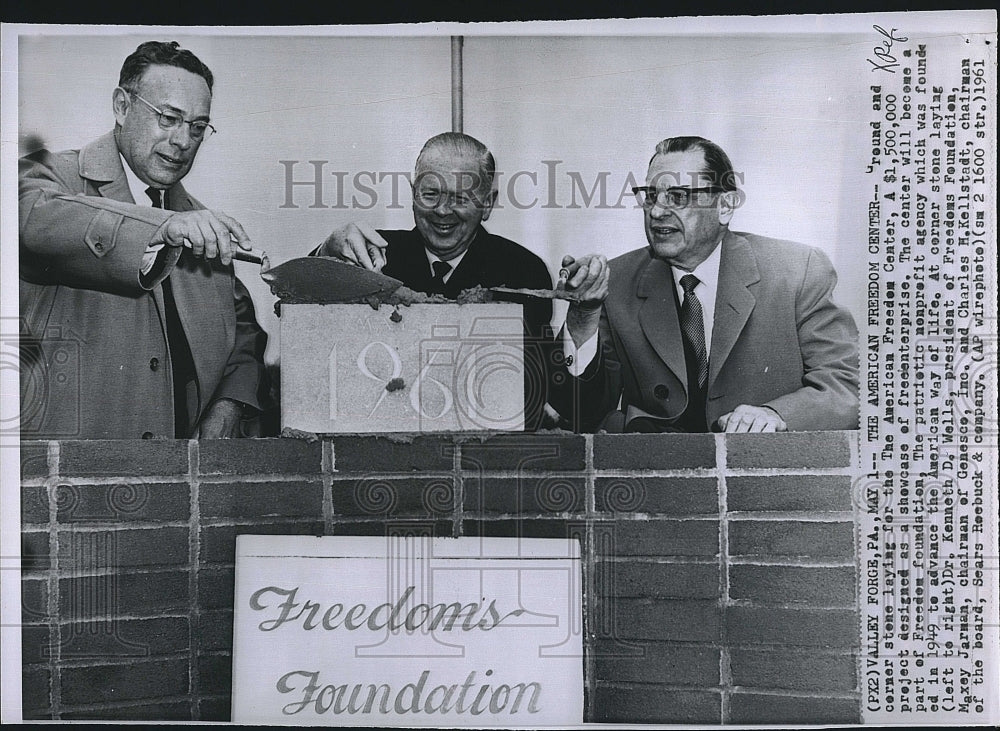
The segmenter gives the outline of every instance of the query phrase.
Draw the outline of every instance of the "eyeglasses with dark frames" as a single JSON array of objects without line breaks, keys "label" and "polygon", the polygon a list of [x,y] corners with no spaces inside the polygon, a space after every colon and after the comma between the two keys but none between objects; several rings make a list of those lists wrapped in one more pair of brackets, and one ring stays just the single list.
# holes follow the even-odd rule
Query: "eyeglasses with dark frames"
[{"label": "eyeglasses with dark frames", "polygon": [[726,191],[721,186],[692,187],[673,187],[662,189],[658,189],[652,186],[638,186],[631,189],[643,208],[650,209],[655,205],[671,209],[683,209],[689,206],[694,194],[702,192],[709,192],[713,193]]}]

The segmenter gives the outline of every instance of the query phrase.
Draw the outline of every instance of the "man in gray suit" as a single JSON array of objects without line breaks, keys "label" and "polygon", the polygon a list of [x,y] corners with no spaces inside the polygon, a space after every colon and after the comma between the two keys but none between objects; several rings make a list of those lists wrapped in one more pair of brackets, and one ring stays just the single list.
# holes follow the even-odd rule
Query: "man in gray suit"
[{"label": "man in gray suit", "polygon": [[113,95],[114,131],[79,149],[53,154],[43,150],[21,160],[19,202],[20,228],[21,400],[23,437],[82,438],[227,437],[240,435],[242,421],[260,410],[265,391],[263,353],[267,337],[257,324],[250,296],[230,264],[235,247],[250,249],[249,239],[239,222],[220,212],[208,210],[187,193],[179,181],[189,172],[201,144],[215,131],[209,120],[213,80],[211,71],[190,52],[173,43],[146,42],[125,60]]},{"label": "man in gray suit", "polygon": [[660,141],[650,162],[645,185],[634,189],[643,209],[648,246],[625,254],[609,262],[599,255],[563,259],[566,288],[577,291],[583,299],[570,305],[564,330],[565,385],[552,401],[579,429],[616,431],[753,432],[857,428],[858,418],[858,334],[851,315],[831,300],[837,276],[823,252],[797,243],[730,231],[728,225],[743,199],[729,156],[715,144],[701,137],[675,137]]}]

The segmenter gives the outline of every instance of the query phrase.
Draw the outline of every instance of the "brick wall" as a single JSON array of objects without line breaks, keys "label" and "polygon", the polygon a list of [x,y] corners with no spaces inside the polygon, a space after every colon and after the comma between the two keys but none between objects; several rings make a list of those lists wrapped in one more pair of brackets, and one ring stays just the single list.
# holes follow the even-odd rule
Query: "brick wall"
[{"label": "brick wall", "polygon": [[611,722],[854,723],[860,720],[857,662],[859,639],[852,488],[857,442],[854,432],[765,435],[531,435],[384,437],[337,437],[318,444],[295,440],[88,442],[25,442],[22,447],[23,706],[25,718],[215,720],[230,718],[234,537],[240,533],[371,535],[414,529],[442,536],[578,537],[584,550],[587,720]]}]

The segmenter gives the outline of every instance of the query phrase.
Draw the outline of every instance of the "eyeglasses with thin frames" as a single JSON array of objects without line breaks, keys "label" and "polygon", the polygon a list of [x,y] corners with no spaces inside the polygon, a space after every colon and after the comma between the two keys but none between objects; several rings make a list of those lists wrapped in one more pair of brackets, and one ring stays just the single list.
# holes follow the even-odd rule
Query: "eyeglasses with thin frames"
[{"label": "eyeglasses with thin frames", "polygon": [[189,127],[191,137],[196,140],[205,140],[218,131],[212,124],[202,120],[185,120],[180,114],[167,110],[161,110],[135,92],[119,87],[128,94],[141,102],[155,114],[159,125],[161,129],[169,131],[178,129],[181,125],[186,123]]},{"label": "eyeglasses with thin frames", "polygon": [[655,205],[671,209],[683,209],[690,205],[693,195],[700,192],[722,192],[726,189],[719,186],[695,187],[672,187],[664,189],[658,189],[652,186],[638,186],[631,189],[643,208],[650,209]]}]

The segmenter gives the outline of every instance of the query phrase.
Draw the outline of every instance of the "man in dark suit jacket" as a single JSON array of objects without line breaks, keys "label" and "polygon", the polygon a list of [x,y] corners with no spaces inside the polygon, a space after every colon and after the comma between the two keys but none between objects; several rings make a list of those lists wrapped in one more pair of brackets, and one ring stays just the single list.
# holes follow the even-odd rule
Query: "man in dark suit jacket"
[{"label": "man in dark suit jacket", "polygon": [[742,200],[730,159],[717,145],[700,137],[677,137],[661,141],[650,163],[646,184],[634,190],[643,206],[648,248],[632,251],[607,263],[602,256],[566,257],[567,288],[578,291],[584,299],[569,306],[564,334],[567,384],[552,401],[583,430],[634,431],[707,431],[745,432],[857,428],[858,416],[858,335],[851,315],[830,299],[837,275],[823,252],[800,244],[729,231],[729,221]]},{"label": "man in dark suit jacket", "polygon": [[[339,257],[371,270],[380,270],[414,290],[456,298],[461,291],[477,286],[552,289],[552,278],[541,258],[514,242],[486,231],[482,223],[489,219],[498,194],[494,188],[495,160],[484,144],[469,135],[448,132],[428,139],[417,158],[414,172],[412,209],[416,228],[409,230],[375,230],[363,223],[352,223],[333,232],[313,254]],[[538,425],[544,400],[547,369],[551,300],[510,295],[509,300],[523,304],[526,345],[526,377],[531,381],[526,391],[530,396],[525,419],[528,429]]]},{"label": "man in dark suit jacket", "polygon": [[230,265],[234,247],[251,248],[241,224],[222,213],[205,209],[179,183],[191,167],[201,143],[209,136],[212,74],[199,59],[174,43],[146,42],[125,60],[113,100],[115,130],[81,149],[53,154],[43,151],[21,160],[19,205],[20,225],[21,400],[23,437],[138,439],[239,436],[241,420],[259,410],[265,392],[263,354],[267,335],[258,327],[250,297]]}]

